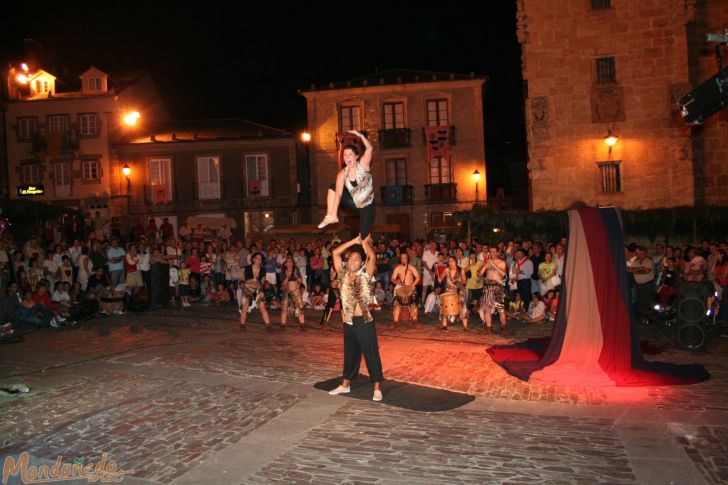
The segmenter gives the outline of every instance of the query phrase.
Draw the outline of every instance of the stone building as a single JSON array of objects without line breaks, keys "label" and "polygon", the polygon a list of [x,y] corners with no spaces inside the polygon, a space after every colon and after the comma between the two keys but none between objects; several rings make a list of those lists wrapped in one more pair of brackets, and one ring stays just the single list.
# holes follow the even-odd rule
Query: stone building
[{"label": "stone building", "polygon": [[10,198],[38,200],[68,207],[115,216],[122,215],[123,205],[110,180],[117,176],[109,145],[137,128],[126,124],[122,119],[131,112],[137,112],[137,120],[140,110],[146,123],[166,116],[150,76],[144,71],[106,73],[92,66],[75,78],[61,80],[42,69],[25,66],[7,69],[4,73],[5,137],[7,148],[7,175]]},{"label": "stone building", "polygon": [[[681,118],[678,100],[717,72],[715,45],[706,42],[705,33],[724,31],[728,26],[728,3],[723,0],[584,0],[563,2],[535,0],[518,0],[518,34],[523,54],[532,210],[563,209],[578,201],[594,205],[615,205],[630,209],[701,205],[726,205],[728,200],[728,112],[724,110],[697,127],[690,127]],[[611,149],[605,142],[609,134],[617,136]]]},{"label": "stone building", "polygon": [[[325,214],[327,189],[334,182],[339,165],[339,151],[348,130],[358,130],[365,133],[374,145],[374,156],[371,167],[375,185],[377,210],[375,224],[399,224],[401,238],[417,238],[433,232],[445,232],[454,229],[453,213],[470,209],[477,200],[484,202],[487,194],[486,188],[483,113],[483,93],[487,79],[483,77],[404,70],[392,70],[322,86],[314,86],[302,92],[307,101],[308,127],[312,137],[310,147],[310,170],[313,218],[319,220]],[[356,226],[356,220],[343,220]],[[477,170],[478,182],[473,176]]]},{"label": "stone building", "polygon": [[[124,197],[131,222],[155,218],[158,225],[164,217],[177,229],[184,222],[192,226],[198,223],[215,229],[226,223],[238,237],[258,235],[276,226],[298,224],[300,203],[298,165],[303,151],[294,133],[241,119],[169,121],[146,127],[135,135],[113,146],[114,173],[121,175],[112,181],[113,190]],[[128,179],[121,174],[125,165],[130,170]]]}]

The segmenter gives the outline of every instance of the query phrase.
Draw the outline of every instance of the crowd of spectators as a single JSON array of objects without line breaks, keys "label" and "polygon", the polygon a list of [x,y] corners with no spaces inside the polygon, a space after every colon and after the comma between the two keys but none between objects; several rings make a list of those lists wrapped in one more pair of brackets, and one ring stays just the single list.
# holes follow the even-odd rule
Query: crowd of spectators
[{"label": "crowd of spectators", "polygon": [[[332,249],[339,241],[280,239],[237,239],[226,225],[213,229],[199,225],[190,228],[184,223],[176,230],[166,217],[158,226],[154,219],[136,221],[125,235],[116,219],[108,220],[97,212],[69,225],[48,223],[24,241],[15,240],[10,229],[0,236],[0,318],[0,337],[11,335],[15,328],[71,325],[80,319],[106,313],[122,313],[134,302],[147,301],[158,285],[164,285],[169,305],[186,308],[199,303],[239,307],[239,289],[253,254],[261,253],[265,270],[263,289],[269,308],[278,309],[281,305],[281,271],[287,260],[292,260],[303,278],[305,307],[320,310],[336,310],[334,291],[336,276],[331,260]],[[499,258],[507,261],[508,273],[503,282],[506,291],[508,316],[534,323],[546,322],[555,318],[567,246],[566,239],[542,242],[529,239],[502,241],[404,241],[380,238],[376,245],[376,309],[388,308],[395,296],[392,274],[404,252],[421,276],[417,289],[417,302],[425,313],[437,314],[441,287],[436,276],[445,269],[447,257],[453,256],[468,275],[463,288],[467,308],[477,313],[476,306],[482,292],[483,280],[479,270],[486,262],[491,244],[495,247]],[[656,301],[668,306],[676,296],[679,281],[710,282],[722,297],[728,285],[728,261],[725,241],[703,241],[692,246],[676,247],[657,244],[650,250],[632,243],[625,247],[627,270],[631,277],[635,307],[641,317],[647,317]],[[151,278],[153,265],[164,265],[165,281]],[[718,322],[727,323],[726,310],[718,313]]]}]

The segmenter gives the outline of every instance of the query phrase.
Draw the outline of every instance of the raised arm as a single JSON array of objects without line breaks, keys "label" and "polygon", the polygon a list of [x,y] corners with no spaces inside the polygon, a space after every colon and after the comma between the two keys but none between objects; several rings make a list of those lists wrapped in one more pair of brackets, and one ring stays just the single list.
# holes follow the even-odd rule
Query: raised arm
[{"label": "raised arm", "polygon": [[376,256],[374,250],[372,246],[372,241],[370,237],[367,237],[362,244],[367,256],[366,265],[366,270],[369,277],[373,277],[376,272]]},{"label": "raised arm", "polygon": [[359,160],[359,163],[364,170],[369,171],[372,158],[373,150],[373,146],[369,141],[363,134],[356,130],[350,130],[349,132],[359,137],[362,141],[365,147],[365,151]]},{"label": "raised arm", "polygon": [[343,267],[342,254],[349,248],[355,244],[361,243],[361,239],[359,235],[357,237],[338,246],[334,249],[332,254],[333,258],[334,268],[340,275]]}]

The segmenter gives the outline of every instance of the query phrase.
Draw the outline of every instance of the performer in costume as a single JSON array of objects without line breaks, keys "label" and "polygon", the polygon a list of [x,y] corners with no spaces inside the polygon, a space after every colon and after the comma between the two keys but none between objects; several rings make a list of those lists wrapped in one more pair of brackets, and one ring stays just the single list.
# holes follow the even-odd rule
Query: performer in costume
[{"label": "performer in costume", "polygon": [[485,263],[481,268],[479,272],[481,276],[485,274],[485,281],[481,301],[479,307],[479,313],[486,326],[485,331],[488,334],[492,329],[492,311],[498,311],[502,330],[502,335],[508,335],[508,331],[506,327],[507,319],[504,305],[505,297],[504,279],[507,273],[507,266],[504,260],[499,258],[497,248],[489,247],[488,257]]},{"label": "performer in costume", "polygon": [[282,296],[281,319],[280,327],[285,327],[289,310],[298,318],[301,330],[305,330],[305,318],[302,293],[301,289],[303,280],[300,273],[293,260],[291,254],[287,255],[281,272],[282,280],[281,286]]},{"label": "performer in costume", "polygon": [[348,131],[359,137],[363,143],[366,150],[361,155],[358,148],[353,145],[347,145],[342,152],[345,165],[337,174],[336,183],[331,185],[327,193],[327,213],[317,228],[322,228],[330,224],[338,222],[337,212],[340,205],[346,209],[355,210],[359,212],[361,226],[360,233],[362,240],[367,238],[371,231],[375,214],[375,208],[372,176],[370,172],[370,164],[372,157],[373,147],[363,134],[355,130]]},{"label": "performer in costume", "polygon": [[395,269],[392,276],[392,281],[395,285],[393,305],[393,327],[397,329],[401,308],[401,306],[407,306],[410,314],[410,318],[413,323],[413,327],[419,329],[421,327],[418,321],[418,313],[417,298],[415,288],[421,279],[419,273],[415,267],[409,263],[409,256],[407,252],[400,253],[400,264]]},{"label": "performer in costume", "polygon": [[361,251],[351,250],[345,265],[342,260],[342,254],[355,244],[362,243],[361,237],[357,237],[337,247],[333,253],[333,261],[341,282],[340,288],[344,321],[344,369],[342,383],[328,394],[335,395],[350,392],[350,381],[358,376],[361,360],[363,354],[371,381],[374,385],[373,401],[382,401],[381,383],[383,379],[381,360],[379,353],[375,324],[368,307],[374,296],[373,291],[372,279],[376,271],[375,253],[371,245],[371,238],[364,240],[362,245],[366,253],[366,265],[364,265]]},{"label": "performer in costume", "polygon": [[[464,300],[464,293],[463,288],[467,280],[464,268],[459,268],[456,257],[450,256],[447,261],[447,267],[444,272],[438,275],[438,281],[441,285],[445,281],[445,291],[440,295],[441,303],[440,307],[441,329],[448,332],[448,319],[454,321],[458,317],[463,321],[463,331],[468,331],[468,317],[469,311]],[[459,302],[459,312],[455,315],[447,313],[444,303],[451,295],[456,295]]]},{"label": "performer in costume", "polygon": [[238,289],[238,302],[240,309],[240,324],[239,328],[241,331],[245,330],[248,310],[249,305],[255,303],[260,312],[265,324],[267,330],[270,330],[270,318],[267,311],[266,302],[262,286],[262,282],[265,277],[265,270],[262,264],[264,256],[260,253],[256,253],[251,258],[252,264],[245,267],[244,274],[244,283],[241,282],[241,288]]}]

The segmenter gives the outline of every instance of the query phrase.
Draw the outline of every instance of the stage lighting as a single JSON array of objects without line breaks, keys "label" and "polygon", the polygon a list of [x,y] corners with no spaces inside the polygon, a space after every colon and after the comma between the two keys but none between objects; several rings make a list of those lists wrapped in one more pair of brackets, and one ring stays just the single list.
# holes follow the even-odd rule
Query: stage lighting
[{"label": "stage lighting", "polygon": [[683,118],[688,124],[696,125],[702,123],[708,118],[728,105],[728,67],[723,68],[723,59],[721,49],[721,44],[728,45],[728,28],[724,34],[707,34],[706,38],[707,42],[718,42],[715,47],[718,73],[681,98],[679,104]]},{"label": "stage lighting", "polygon": [[689,124],[696,125],[702,123],[711,116],[724,108],[728,105],[728,67],[725,67],[707,81],[703,83],[686,95],[681,98],[679,102],[683,119]]}]

